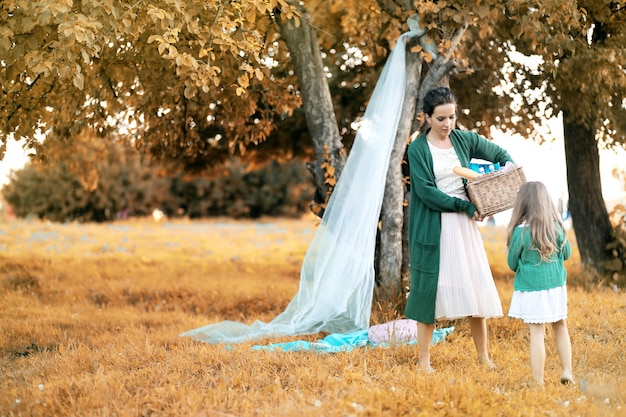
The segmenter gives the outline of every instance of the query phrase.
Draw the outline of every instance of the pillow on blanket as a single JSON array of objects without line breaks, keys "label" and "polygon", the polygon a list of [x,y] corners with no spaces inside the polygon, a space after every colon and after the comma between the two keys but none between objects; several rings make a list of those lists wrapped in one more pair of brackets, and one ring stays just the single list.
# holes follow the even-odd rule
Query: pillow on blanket
[{"label": "pillow on blanket", "polygon": [[415,320],[407,319],[400,319],[372,326],[368,329],[368,338],[370,342],[375,343],[387,342],[396,343],[404,343],[418,340],[417,339],[417,323]]}]

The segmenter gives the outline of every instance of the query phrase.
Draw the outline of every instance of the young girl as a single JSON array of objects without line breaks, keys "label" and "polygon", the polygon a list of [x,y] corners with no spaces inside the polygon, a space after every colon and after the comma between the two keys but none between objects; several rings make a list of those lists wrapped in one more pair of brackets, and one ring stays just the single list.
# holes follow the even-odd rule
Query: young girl
[{"label": "young girl", "polygon": [[567,308],[566,272],[563,263],[570,257],[571,249],[563,224],[545,185],[540,182],[528,182],[521,185],[508,228],[507,239],[509,267],[515,272],[514,289],[509,312],[510,317],[519,318],[528,324],[530,333],[530,361],[533,380],[541,386],[544,381],[545,348],[544,341],[546,323],[551,323],[554,332],[557,352],[562,366],[561,384],[573,384],[571,342],[566,322]]}]

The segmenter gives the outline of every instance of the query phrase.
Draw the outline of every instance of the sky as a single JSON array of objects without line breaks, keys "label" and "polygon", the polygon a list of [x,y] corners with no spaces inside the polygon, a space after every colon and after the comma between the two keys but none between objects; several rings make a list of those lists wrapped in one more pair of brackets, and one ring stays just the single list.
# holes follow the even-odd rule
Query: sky
[{"label": "sky", "polygon": [[[508,137],[501,135],[494,137],[494,142],[506,149],[517,164],[522,165],[527,181],[542,181],[547,187],[554,199],[558,199],[562,193],[567,194],[566,165],[563,139],[562,134],[556,136],[552,142],[541,144],[518,136],[514,137]],[[600,150],[600,166],[603,195],[606,201],[624,200],[626,196],[623,184],[612,175],[613,168],[620,167],[626,169],[626,151]]]},{"label": "sky", "polygon": [[7,143],[7,149],[4,158],[0,163],[0,188],[8,183],[9,181],[8,177],[11,170],[18,170],[22,168],[28,160],[28,151],[23,150],[21,143],[10,139]]},{"label": "sky", "polygon": [[[558,136],[551,142],[540,145],[536,142],[519,137],[507,137],[503,135],[494,136],[494,142],[506,149],[517,164],[522,166],[527,181],[540,181],[545,184],[556,204],[560,196],[567,200],[567,186],[564,144],[562,136]],[[626,169],[626,151],[617,152],[606,150],[600,150],[600,169],[603,197],[610,207],[619,202],[626,204],[626,193],[622,183],[612,176],[613,168],[620,167]],[[510,210],[495,215],[496,223],[500,225],[508,224],[510,217]]]}]

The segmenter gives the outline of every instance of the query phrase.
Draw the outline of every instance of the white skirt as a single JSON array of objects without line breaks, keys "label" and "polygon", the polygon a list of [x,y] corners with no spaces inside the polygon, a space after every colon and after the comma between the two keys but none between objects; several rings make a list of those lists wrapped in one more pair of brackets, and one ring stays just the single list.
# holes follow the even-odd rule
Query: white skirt
[{"label": "white skirt", "polygon": [[440,244],[441,250],[439,276],[435,312],[435,319],[454,319],[466,317],[482,317],[487,318],[502,317],[502,305],[493,278],[481,235],[476,222],[472,220],[464,213],[449,213],[445,212],[440,214],[442,223]]},{"label": "white skirt", "polygon": [[567,290],[565,285],[559,287],[546,290],[534,291],[514,291],[512,297],[508,316],[521,319],[526,323],[538,324],[545,323],[553,323],[567,318]]}]

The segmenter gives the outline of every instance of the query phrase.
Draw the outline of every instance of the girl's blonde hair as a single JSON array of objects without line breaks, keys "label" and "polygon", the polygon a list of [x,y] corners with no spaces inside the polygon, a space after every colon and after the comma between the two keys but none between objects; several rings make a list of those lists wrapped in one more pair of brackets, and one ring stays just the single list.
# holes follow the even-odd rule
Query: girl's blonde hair
[{"label": "girl's blonde hair", "polygon": [[551,255],[562,248],[557,246],[557,236],[564,230],[564,226],[547,189],[543,183],[539,182],[527,182],[520,187],[507,230],[507,247],[510,243],[511,237],[516,226],[522,224],[526,224],[531,233],[532,249],[538,250],[543,261],[548,261]]}]

